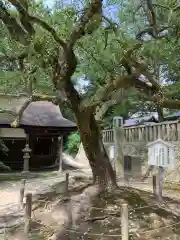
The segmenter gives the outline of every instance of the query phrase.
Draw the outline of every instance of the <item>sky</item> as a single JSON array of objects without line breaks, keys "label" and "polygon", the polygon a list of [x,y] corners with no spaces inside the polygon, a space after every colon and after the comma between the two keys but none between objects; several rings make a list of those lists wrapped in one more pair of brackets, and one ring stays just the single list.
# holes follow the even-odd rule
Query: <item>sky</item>
[{"label": "sky", "polygon": [[[104,5],[108,5],[108,6],[104,8],[105,15],[106,15],[110,18],[114,19],[115,21],[116,17],[117,9],[117,4],[116,6],[115,1],[111,0],[104,0],[103,3],[104,1]],[[64,3],[63,4],[63,5],[65,4],[70,5],[76,2],[83,2],[80,0],[61,0],[60,2]],[[56,1],[57,0],[44,0],[44,2],[48,7],[52,8]],[[112,3],[109,3],[110,2]]]}]

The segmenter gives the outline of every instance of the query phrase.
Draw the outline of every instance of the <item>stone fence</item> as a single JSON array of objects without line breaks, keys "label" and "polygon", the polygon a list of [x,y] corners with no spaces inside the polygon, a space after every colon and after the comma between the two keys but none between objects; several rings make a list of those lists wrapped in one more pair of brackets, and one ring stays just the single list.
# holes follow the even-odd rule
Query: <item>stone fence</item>
[{"label": "stone fence", "polygon": [[[106,130],[102,131],[103,143],[109,153],[111,149],[114,145],[116,150],[115,153],[115,165],[118,165],[116,169],[118,169],[118,175],[124,175],[122,172],[126,171],[125,166],[130,165],[129,173],[133,176],[137,175],[144,175],[148,168],[147,143],[154,141],[160,138],[171,143],[175,146],[176,154],[176,165],[175,169],[166,169],[166,179],[170,181],[180,181],[180,122],[176,121],[156,123],[149,125],[142,125],[130,127],[123,128],[123,133],[122,131],[120,135],[118,128],[114,129]],[[124,160],[122,160],[122,155],[124,156]],[[129,160],[127,165],[127,159]]]},{"label": "stone fence", "polygon": [[[124,128],[124,140],[127,142],[140,142],[144,141],[149,142],[157,140],[159,138],[163,139],[165,141],[180,141],[180,122],[176,121],[167,121],[169,122],[155,123],[147,125],[142,125]],[[102,131],[103,141],[105,143],[113,143],[114,141],[114,133],[113,129],[108,129],[110,130],[104,130]]]}]

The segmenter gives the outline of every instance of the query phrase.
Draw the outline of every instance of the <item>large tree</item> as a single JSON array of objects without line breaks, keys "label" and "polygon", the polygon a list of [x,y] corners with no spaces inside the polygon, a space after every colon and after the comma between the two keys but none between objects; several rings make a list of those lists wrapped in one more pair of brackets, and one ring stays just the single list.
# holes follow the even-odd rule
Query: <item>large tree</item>
[{"label": "large tree", "polygon": [[[144,23],[135,27],[134,15],[131,11],[128,22],[114,23],[104,15],[102,1],[100,0],[93,0],[85,4],[83,8],[78,12],[72,5],[53,12],[34,2],[30,2],[23,0],[9,0],[8,2],[16,8],[18,14],[12,14],[10,7],[0,0],[0,18],[8,30],[11,38],[20,45],[13,55],[4,55],[0,58],[9,62],[18,61],[19,65],[26,76],[31,78],[36,75],[38,77],[41,71],[51,80],[55,89],[65,93],[66,99],[75,115],[83,146],[91,166],[95,182],[99,181],[105,183],[110,179],[113,185],[116,186],[116,181],[115,176],[102,142],[100,129],[97,121],[106,110],[110,106],[122,100],[123,92],[133,87],[139,91],[144,100],[154,102],[154,104],[160,107],[173,108],[179,108],[180,102],[178,98],[173,99],[171,93],[159,84],[156,75],[152,70],[152,49],[162,56],[160,50],[167,39],[163,37],[158,37],[162,29],[149,22],[150,34],[153,40],[149,41],[142,41],[144,34],[147,33],[147,28],[139,31],[139,27],[145,27]],[[86,94],[80,94],[76,89],[74,83],[74,76],[80,76],[84,75],[90,82]],[[153,10],[154,6],[147,1],[147,3],[138,17],[144,19],[144,14],[154,16]],[[119,14],[122,18],[122,10],[129,12],[130,3],[124,5],[120,3]],[[162,28],[172,28],[169,25]],[[131,26],[134,31],[129,31]],[[156,31],[156,37],[152,31]],[[140,78],[143,74],[144,79]]]}]

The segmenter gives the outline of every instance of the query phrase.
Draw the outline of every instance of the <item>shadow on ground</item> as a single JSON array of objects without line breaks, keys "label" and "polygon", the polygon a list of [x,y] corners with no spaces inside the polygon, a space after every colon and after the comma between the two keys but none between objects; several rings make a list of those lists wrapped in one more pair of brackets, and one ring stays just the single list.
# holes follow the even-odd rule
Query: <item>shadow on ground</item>
[{"label": "shadow on ground", "polygon": [[[168,202],[171,201],[171,203],[180,205],[180,201],[169,199],[171,198],[164,198],[163,204],[158,202],[156,198],[151,194],[147,192],[131,188],[122,187],[114,191],[101,193],[92,198],[88,208],[82,208],[82,209],[75,223],[69,220],[67,225],[64,229],[63,235],[62,233],[57,240],[76,240],[80,239],[89,240],[105,239],[121,240],[121,204],[127,201],[129,209],[129,223],[130,239],[147,240],[162,239],[160,240],[175,239],[180,239],[180,217],[171,212],[168,208]],[[91,185],[88,181],[82,184],[82,179],[76,180],[76,186],[70,188],[68,196],[66,196],[62,193],[57,194],[56,191],[40,195],[38,199],[40,205],[36,205],[36,209],[44,209],[48,203],[56,201],[56,205],[60,208],[70,203],[69,198],[82,194],[87,187]],[[49,238],[42,238],[45,236],[51,236],[54,232],[53,226],[46,225],[37,218],[32,222],[31,229],[31,234],[39,240]],[[52,213],[51,208],[45,217],[51,217]],[[39,235],[40,230],[43,234]],[[81,183],[80,187],[77,185]],[[56,188],[58,188],[57,184]]]}]

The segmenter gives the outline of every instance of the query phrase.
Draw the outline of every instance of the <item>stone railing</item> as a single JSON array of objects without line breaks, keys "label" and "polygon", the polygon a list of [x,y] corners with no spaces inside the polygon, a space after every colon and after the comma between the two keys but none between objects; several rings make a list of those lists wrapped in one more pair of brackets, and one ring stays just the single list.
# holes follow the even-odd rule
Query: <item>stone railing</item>
[{"label": "stone railing", "polygon": [[[180,141],[180,122],[176,121],[167,121],[169,122],[156,123],[149,125],[142,125],[124,128],[124,137],[126,142],[140,142],[142,141],[149,142],[157,140],[159,138],[163,139],[165,141]],[[103,140],[104,143],[112,143],[114,140],[113,128],[109,130],[105,130],[102,132]]]}]

